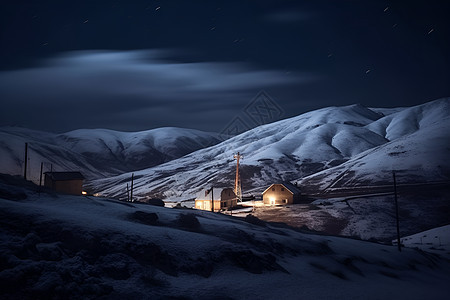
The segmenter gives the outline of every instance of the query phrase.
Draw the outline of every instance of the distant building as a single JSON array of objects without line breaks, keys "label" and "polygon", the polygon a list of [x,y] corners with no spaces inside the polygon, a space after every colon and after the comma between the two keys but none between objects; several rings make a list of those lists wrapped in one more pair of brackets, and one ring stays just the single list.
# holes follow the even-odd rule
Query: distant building
[{"label": "distant building", "polygon": [[225,188],[223,189],[215,188],[211,190],[204,190],[200,192],[195,200],[195,208],[197,209],[211,211],[212,209],[212,202],[214,202],[214,212],[217,212],[221,210],[225,210],[231,207],[237,206],[237,198],[232,188]]},{"label": "distant building", "polygon": [[263,193],[263,203],[266,205],[284,205],[296,203],[300,200],[300,189],[296,186],[290,183],[276,183],[278,184],[273,184],[266,189]]},{"label": "distant building", "polygon": [[44,182],[44,186],[49,188],[59,193],[69,194],[76,195],[82,195],[82,188],[84,177],[80,172],[45,172]]}]

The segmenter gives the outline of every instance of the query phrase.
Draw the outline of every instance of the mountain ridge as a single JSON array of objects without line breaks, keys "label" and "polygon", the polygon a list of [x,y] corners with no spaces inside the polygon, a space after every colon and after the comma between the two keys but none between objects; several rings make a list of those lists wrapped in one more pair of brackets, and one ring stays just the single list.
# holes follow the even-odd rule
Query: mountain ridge
[{"label": "mountain ridge", "polygon": [[127,183],[131,177],[131,172],[135,174],[135,195],[140,198],[160,197],[168,201],[176,201],[193,198],[204,187],[229,187],[234,185],[235,162],[233,156],[237,151],[244,155],[241,165],[243,191],[258,193],[273,182],[288,181],[300,183],[307,189],[319,192],[328,187],[360,186],[366,184],[379,184],[389,182],[392,169],[399,170],[399,179],[415,182],[450,179],[450,167],[444,158],[449,155],[450,98],[443,98],[417,106],[402,108],[368,108],[358,104],[339,107],[328,107],[260,126],[223,141],[219,134],[202,132],[198,130],[168,127],[136,132],[124,132],[106,129],[80,129],[60,134],[56,134],[14,127],[0,127],[0,165],[3,173],[22,174],[23,146],[27,140],[30,146],[31,168],[35,172],[29,177],[37,181],[40,161],[46,161],[45,170],[52,162],[55,171],[80,170],[87,175],[86,187],[89,191],[118,198],[124,197]]},{"label": "mountain ridge", "polygon": [[55,171],[80,170],[89,179],[115,175],[156,165],[184,155],[205,146],[220,142],[221,138],[218,134],[205,132],[197,130],[172,127],[166,127],[136,132],[124,132],[106,129],[80,129],[64,133],[57,134],[18,127],[0,127],[0,162],[1,172],[14,175],[23,174],[23,152],[25,141],[29,144],[31,167],[32,172],[28,178],[36,180],[39,176],[39,162],[45,162],[45,169],[50,170],[50,163]]},{"label": "mountain ridge", "polygon": [[[388,153],[382,153],[383,147],[389,148],[390,142],[397,141],[392,147],[403,148],[417,155],[401,161],[406,169],[414,167],[414,158],[425,160],[425,165],[429,162],[428,170],[443,168],[441,172],[427,171],[422,177],[417,170],[404,175],[410,179],[420,180],[429,179],[448,179],[447,171],[450,167],[442,158],[449,154],[447,146],[449,122],[450,98],[445,98],[409,108],[393,109],[371,109],[358,105],[325,108],[269,124],[262,125],[211,147],[198,150],[183,157],[152,168],[135,172],[138,178],[135,182],[136,195],[143,197],[154,195],[173,201],[195,197],[196,192],[202,188],[214,185],[218,187],[232,186],[235,166],[232,154],[239,152],[244,155],[241,167],[243,189],[247,191],[259,191],[271,183],[282,181],[296,181],[307,184],[303,179],[328,170],[334,170],[359,155],[373,159],[375,163],[365,165],[374,165],[367,172],[374,172],[374,176],[365,175],[366,180],[375,182],[386,179],[376,171],[376,160],[383,161]],[[125,182],[132,174],[124,174],[114,178],[102,179],[92,182],[90,188],[110,196],[121,197],[125,189],[116,183]],[[430,147],[433,156],[421,155]],[[419,147],[421,140],[426,141],[427,146]],[[399,155],[393,150],[389,150],[392,156]],[[379,155],[366,156],[371,152],[379,153]],[[323,188],[325,184],[317,184],[318,188]],[[383,165],[391,172],[392,167]],[[357,166],[362,161],[351,163]],[[384,115],[383,110],[391,113]]]}]

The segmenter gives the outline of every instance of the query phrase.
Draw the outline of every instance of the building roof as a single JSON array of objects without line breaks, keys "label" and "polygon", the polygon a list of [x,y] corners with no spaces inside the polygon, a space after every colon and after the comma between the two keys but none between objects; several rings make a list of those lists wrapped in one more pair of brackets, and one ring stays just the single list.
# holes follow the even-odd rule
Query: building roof
[{"label": "building roof", "polygon": [[45,172],[44,174],[48,176],[54,181],[59,181],[78,180],[83,180],[85,179],[83,175],[79,172]]},{"label": "building roof", "polygon": [[[213,188],[213,192],[212,194],[210,190],[211,189],[204,189],[200,191],[197,195],[196,200],[207,200],[211,201],[212,199],[211,197],[213,193],[214,201],[215,200],[221,200],[221,194],[223,190],[229,189],[233,190],[230,188]],[[234,195],[234,190],[233,193]]]},{"label": "building roof", "polygon": [[283,182],[282,184],[288,189],[295,194],[300,194],[301,192],[300,188],[297,186],[291,183],[287,182]]},{"label": "building roof", "polygon": [[278,184],[282,185],[293,194],[299,194],[301,193],[300,189],[296,186],[288,182],[283,182],[281,183],[276,183],[269,186],[268,188],[264,190],[262,194],[263,194],[273,186],[273,185]]}]

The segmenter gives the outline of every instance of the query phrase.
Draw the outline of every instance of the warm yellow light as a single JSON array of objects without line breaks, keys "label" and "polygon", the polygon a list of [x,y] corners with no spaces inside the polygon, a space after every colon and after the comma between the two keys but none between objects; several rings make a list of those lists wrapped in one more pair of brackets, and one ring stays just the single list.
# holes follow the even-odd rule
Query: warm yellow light
[{"label": "warm yellow light", "polygon": [[275,203],[275,198],[273,197],[269,197],[270,203],[272,205],[276,204]]},{"label": "warm yellow light", "polygon": [[83,191],[82,190],[82,195],[87,195],[87,192]]}]

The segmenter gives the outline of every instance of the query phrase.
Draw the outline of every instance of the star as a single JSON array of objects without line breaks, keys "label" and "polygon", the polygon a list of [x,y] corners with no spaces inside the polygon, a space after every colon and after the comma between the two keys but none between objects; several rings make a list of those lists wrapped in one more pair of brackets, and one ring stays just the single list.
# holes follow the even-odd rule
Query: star
[{"label": "star", "polygon": [[83,22],[84,24],[88,23],[89,20],[87,19]]},{"label": "star", "polygon": [[155,11],[158,11],[160,8],[160,6],[159,6],[155,8]]},{"label": "star", "polygon": [[429,31],[427,34],[427,35],[431,34],[434,30],[434,28],[433,28],[430,30]]},{"label": "star", "polygon": [[387,12],[389,10],[389,6],[385,8],[384,11],[385,12]]},{"label": "star", "polygon": [[371,72],[371,69],[368,69],[364,72],[367,74]]}]

